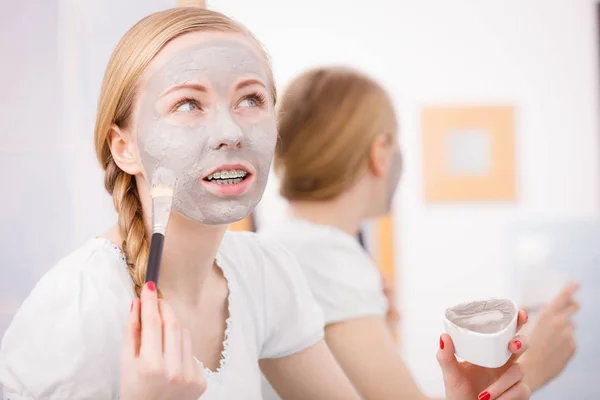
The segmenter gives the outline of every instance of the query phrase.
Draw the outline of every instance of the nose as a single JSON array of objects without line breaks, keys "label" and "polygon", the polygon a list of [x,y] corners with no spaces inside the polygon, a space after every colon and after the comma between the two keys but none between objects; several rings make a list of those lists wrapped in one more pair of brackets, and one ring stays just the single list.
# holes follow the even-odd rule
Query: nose
[{"label": "nose", "polygon": [[242,139],[241,135],[225,134],[216,142],[215,150],[219,150],[225,148],[233,149],[234,148],[242,148]]},{"label": "nose", "polygon": [[213,139],[212,147],[216,150],[225,149],[243,148],[243,133],[240,127],[232,118],[228,112],[221,112],[216,122],[217,126],[216,127],[217,132]]}]

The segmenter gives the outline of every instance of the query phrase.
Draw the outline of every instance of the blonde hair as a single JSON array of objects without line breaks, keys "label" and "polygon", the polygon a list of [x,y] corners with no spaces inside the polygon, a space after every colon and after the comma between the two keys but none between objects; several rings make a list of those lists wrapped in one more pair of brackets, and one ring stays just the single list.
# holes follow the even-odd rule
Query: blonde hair
[{"label": "blonde hair", "polygon": [[353,184],[366,170],[369,160],[371,145],[376,136],[381,134],[396,135],[397,122],[391,99],[382,87],[373,80],[358,72],[347,68],[328,67],[310,70],[300,75],[290,84],[280,100],[280,114],[278,123],[279,141],[275,153],[274,167],[281,180],[280,194],[288,200],[325,200],[337,197]]},{"label": "blonde hair", "polygon": [[[256,42],[258,48],[262,49],[259,43],[246,28],[219,13],[200,8],[186,7],[166,10],[149,15],[133,26],[119,42],[108,63],[101,90],[95,129],[95,146],[98,159],[105,173],[105,188],[112,195],[115,208],[118,213],[118,225],[122,241],[121,245],[138,297],[145,279],[146,265],[149,251],[148,234],[144,222],[143,213],[135,178],[118,167],[112,156],[108,140],[112,125],[115,124],[121,128],[126,128],[129,122],[141,77],[151,61],[168,42],[179,36],[192,31],[205,31],[232,32],[244,34]],[[268,71],[275,100],[275,87],[270,66]],[[269,57],[263,52],[267,65]]]}]

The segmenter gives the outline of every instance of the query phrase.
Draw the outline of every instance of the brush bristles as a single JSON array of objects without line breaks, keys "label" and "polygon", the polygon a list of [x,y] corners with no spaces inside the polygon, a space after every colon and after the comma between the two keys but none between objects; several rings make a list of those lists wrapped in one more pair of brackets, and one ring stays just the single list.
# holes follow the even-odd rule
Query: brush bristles
[{"label": "brush bristles", "polygon": [[159,186],[152,186],[151,190],[151,194],[152,198],[157,197],[168,196],[172,196],[174,191],[172,186],[157,185]]},{"label": "brush bristles", "polygon": [[173,196],[176,179],[174,173],[170,169],[164,168],[158,168],[154,173],[152,177],[152,181],[151,194],[152,198],[156,197],[169,196]]}]

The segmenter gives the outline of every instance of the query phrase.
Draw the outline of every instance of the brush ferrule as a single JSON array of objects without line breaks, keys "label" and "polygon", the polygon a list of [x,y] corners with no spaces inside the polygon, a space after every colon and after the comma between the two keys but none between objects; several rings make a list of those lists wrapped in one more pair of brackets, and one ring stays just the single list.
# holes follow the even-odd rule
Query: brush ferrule
[{"label": "brush ferrule", "polygon": [[160,233],[165,235],[171,211],[172,200],[172,196],[156,196],[158,197],[153,197],[152,202],[153,211],[152,216],[152,233]]}]

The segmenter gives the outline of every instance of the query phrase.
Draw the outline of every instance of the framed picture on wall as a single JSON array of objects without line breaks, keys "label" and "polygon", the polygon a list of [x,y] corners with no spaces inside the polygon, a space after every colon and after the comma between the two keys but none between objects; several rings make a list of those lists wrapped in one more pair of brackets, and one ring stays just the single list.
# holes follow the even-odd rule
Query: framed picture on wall
[{"label": "framed picture on wall", "polygon": [[512,106],[472,106],[470,107],[427,107],[422,112],[422,145],[425,201],[430,202],[499,201],[513,201],[516,195],[515,174],[515,151],[514,112]]}]

